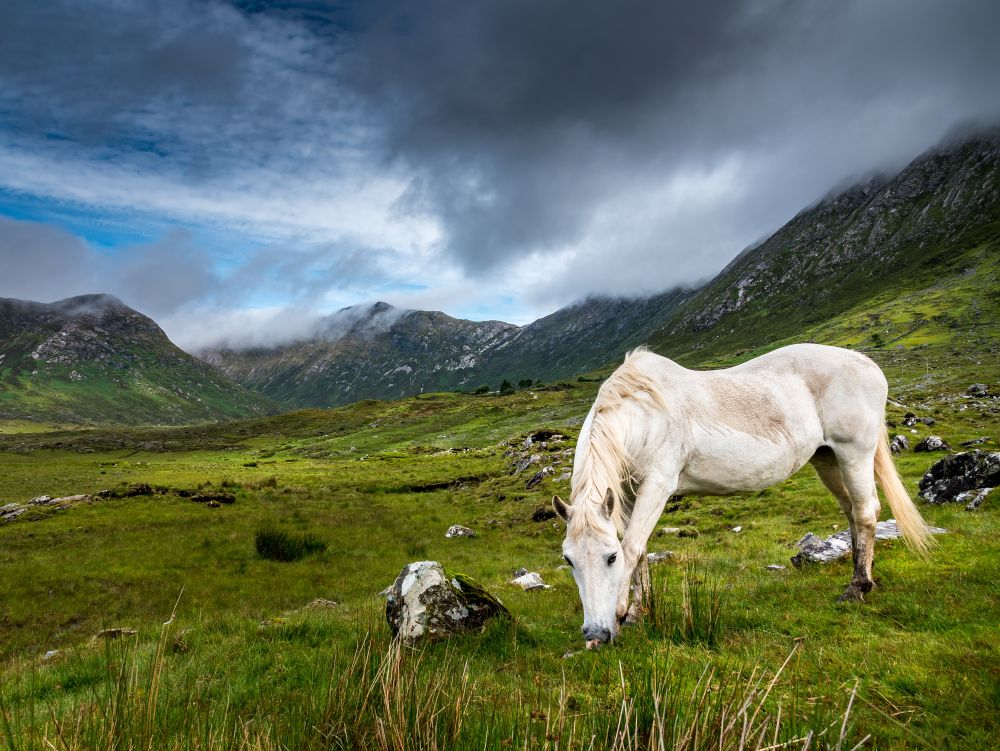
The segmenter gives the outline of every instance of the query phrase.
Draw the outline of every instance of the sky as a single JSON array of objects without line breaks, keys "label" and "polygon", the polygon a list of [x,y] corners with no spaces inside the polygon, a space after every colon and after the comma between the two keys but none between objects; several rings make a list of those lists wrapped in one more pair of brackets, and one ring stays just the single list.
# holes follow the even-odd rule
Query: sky
[{"label": "sky", "polygon": [[373,300],[471,318],[525,323],[589,295],[644,295],[709,279],[740,252],[834,189],[876,171],[896,171],[962,123],[1000,121],[1000,2],[964,0],[768,0],[703,3],[567,0],[289,2],[8,0],[0,5],[0,296],[49,301],[84,293],[108,292],[153,317],[181,347],[274,343],[310,331],[317,316]]}]

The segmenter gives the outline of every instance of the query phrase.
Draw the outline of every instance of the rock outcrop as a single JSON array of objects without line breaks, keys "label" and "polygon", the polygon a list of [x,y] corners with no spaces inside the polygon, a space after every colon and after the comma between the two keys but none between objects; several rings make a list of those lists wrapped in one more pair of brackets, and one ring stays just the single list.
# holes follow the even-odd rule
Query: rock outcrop
[{"label": "rock outcrop", "polygon": [[945,457],[934,464],[919,482],[919,495],[930,503],[942,503],[959,502],[959,495],[967,491],[973,491],[1000,486],[1000,452],[988,452],[980,450],[955,453]]},{"label": "rock outcrop", "polygon": [[[850,530],[846,529],[836,533],[824,539],[810,532],[795,544],[801,551],[791,558],[792,564],[798,568],[808,563],[826,563],[846,556],[851,553],[851,539]],[[877,523],[876,528],[875,539],[896,539],[903,536],[897,525],[894,518]],[[927,527],[932,534],[942,534],[948,530],[937,527]]]}]

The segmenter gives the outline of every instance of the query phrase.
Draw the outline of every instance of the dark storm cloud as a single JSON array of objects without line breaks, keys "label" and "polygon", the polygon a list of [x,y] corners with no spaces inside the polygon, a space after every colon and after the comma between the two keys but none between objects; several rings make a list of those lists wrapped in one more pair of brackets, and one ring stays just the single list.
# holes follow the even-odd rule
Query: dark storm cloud
[{"label": "dark storm cloud", "polygon": [[[405,209],[426,212],[442,219],[447,249],[471,271],[487,269],[516,257],[581,243],[590,233],[593,216],[619,192],[633,191],[688,170],[713,169],[730,157],[772,162],[770,169],[755,169],[763,183],[751,189],[775,194],[761,215],[759,201],[720,203],[716,220],[732,227],[725,240],[744,243],[783,220],[847,172],[900,160],[931,144],[954,119],[997,111],[1000,5],[988,2],[716,3],[610,3],[593,0],[559,3],[500,0],[480,3],[402,3],[378,14],[361,43],[363,65],[356,78],[385,130],[387,154],[415,171]],[[708,255],[685,275],[710,273],[740,248],[705,250],[697,234],[671,237],[666,226],[660,250]],[[844,162],[843,152],[851,148],[857,156]]]},{"label": "dark storm cloud", "polygon": [[[100,215],[111,210],[158,229],[173,222],[250,239],[245,246],[199,250],[189,236],[173,235],[110,256],[56,231],[44,241],[53,254],[33,264],[0,248],[24,281],[0,294],[46,297],[21,290],[64,290],[77,280],[134,284],[134,295],[165,312],[268,298],[299,308],[338,289],[368,300],[392,280],[453,301],[464,288],[484,297],[479,311],[512,299],[542,312],[590,293],[641,294],[704,278],[839,182],[872,169],[896,167],[929,146],[960,119],[1000,116],[999,3],[910,0],[784,1],[690,3],[508,0],[333,3],[199,0],[0,2],[0,188]],[[162,275],[162,288],[145,283]]]}]

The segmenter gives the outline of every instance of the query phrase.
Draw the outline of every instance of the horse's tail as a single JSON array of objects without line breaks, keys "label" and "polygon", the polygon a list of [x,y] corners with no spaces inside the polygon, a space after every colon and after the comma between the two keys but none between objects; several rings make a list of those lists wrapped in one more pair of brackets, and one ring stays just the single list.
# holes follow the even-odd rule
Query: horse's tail
[{"label": "horse's tail", "polygon": [[898,527],[908,545],[923,556],[926,556],[933,541],[926,524],[903,484],[895,467],[889,447],[887,434],[883,434],[877,445],[875,456],[874,470],[877,483],[881,488],[895,518]]}]

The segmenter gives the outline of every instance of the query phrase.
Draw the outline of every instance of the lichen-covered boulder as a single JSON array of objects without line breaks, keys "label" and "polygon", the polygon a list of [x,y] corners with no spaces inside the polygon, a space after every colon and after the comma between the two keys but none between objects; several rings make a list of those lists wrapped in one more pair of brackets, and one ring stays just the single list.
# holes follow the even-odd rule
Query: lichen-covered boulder
[{"label": "lichen-covered boulder", "polygon": [[955,502],[960,494],[967,491],[1000,486],[1000,452],[988,452],[980,450],[974,450],[950,455],[940,460],[933,465],[919,482],[919,495],[930,503],[940,503]]},{"label": "lichen-covered boulder", "polygon": [[425,638],[432,639],[481,629],[491,618],[511,616],[501,601],[468,576],[449,572],[437,561],[420,561],[405,565],[387,595],[386,619],[394,635],[409,644]]},{"label": "lichen-covered boulder", "polygon": [[909,442],[906,436],[899,434],[895,434],[890,441],[890,449],[893,454],[897,454],[909,449]]},{"label": "lichen-covered boulder", "polygon": [[915,445],[914,452],[919,452],[950,451],[951,447],[943,439],[938,436],[930,435]]}]

